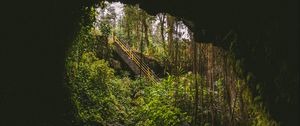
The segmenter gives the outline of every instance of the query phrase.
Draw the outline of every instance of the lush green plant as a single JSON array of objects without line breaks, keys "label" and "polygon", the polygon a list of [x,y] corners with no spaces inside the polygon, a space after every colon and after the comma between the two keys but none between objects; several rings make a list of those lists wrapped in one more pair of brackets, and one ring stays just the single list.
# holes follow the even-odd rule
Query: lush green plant
[{"label": "lush green plant", "polygon": [[124,109],[120,104],[114,93],[118,91],[114,91],[114,85],[110,82],[110,78],[114,77],[113,73],[113,69],[108,67],[108,63],[95,57],[95,54],[91,52],[83,53],[80,62],[68,62],[69,73],[68,77],[70,78],[69,82],[72,93],[72,100],[76,108],[78,117],[84,124],[99,123],[104,124],[113,122],[118,121],[124,116]]},{"label": "lush green plant", "polygon": [[177,125],[181,125],[185,123],[190,123],[191,119],[191,118],[187,113],[182,111],[179,107],[176,107],[175,102],[174,93],[175,89],[173,83],[174,85],[174,78],[172,77],[168,77],[170,78],[164,80],[162,83],[149,85],[146,87],[140,89],[145,89],[140,91],[141,93],[142,94],[135,98],[137,105],[135,109],[134,119],[137,124],[135,125],[142,125],[146,126],[151,125],[156,125],[161,126],[166,125],[170,126]]},{"label": "lush green plant", "polygon": [[67,82],[70,88],[72,101],[76,110],[75,116],[77,117],[76,123],[82,123],[88,125],[100,124],[105,125],[123,122],[125,122],[126,118],[126,109],[123,104],[127,104],[127,102],[123,100],[126,99],[127,90],[125,86],[121,86],[121,85],[113,79],[117,79],[114,74],[114,70],[110,68],[108,62],[99,59],[98,51],[97,50],[96,35],[100,34],[94,34],[95,29],[88,27],[82,27],[82,28],[74,42],[74,44],[69,51],[66,63]]}]

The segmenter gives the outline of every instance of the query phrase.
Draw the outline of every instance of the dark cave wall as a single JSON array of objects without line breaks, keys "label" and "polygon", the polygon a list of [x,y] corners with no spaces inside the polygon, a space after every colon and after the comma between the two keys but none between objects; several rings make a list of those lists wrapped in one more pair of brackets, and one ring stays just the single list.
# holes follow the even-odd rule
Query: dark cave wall
[{"label": "dark cave wall", "polygon": [[[36,1],[38,0],[20,1],[7,1],[2,4],[0,8],[1,18],[1,38],[0,53],[1,59],[0,66],[1,70],[0,83],[0,125],[28,124],[29,125],[67,125],[71,123],[72,117],[72,108],[68,98],[68,91],[63,83],[64,61],[65,53],[79,27],[80,17],[87,15],[83,8],[95,5],[94,1],[66,0]],[[149,14],[155,14],[161,12],[166,12],[178,17],[182,18],[185,22],[195,34],[194,38],[199,42],[212,42],[216,45],[226,49],[230,47],[230,39],[222,40],[230,30],[237,34],[238,40],[234,51],[236,56],[244,60],[243,68],[246,75],[249,71],[255,75],[253,84],[260,83],[264,83],[264,99],[269,110],[276,119],[286,125],[291,125],[296,123],[298,118],[298,88],[299,84],[298,59],[299,58],[298,51],[299,43],[298,34],[299,30],[298,19],[298,0],[290,1],[268,0],[264,1],[254,0],[248,2],[235,0],[221,1],[175,0],[171,2],[167,0],[154,1],[154,0],[125,0],[121,2],[129,4],[134,4],[139,3],[141,8],[146,10]],[[250,87],[255,87],[255,85],[250,85]]]},{"label": "dark cave wall", "polygon": [[0,125],[68,125],[71,121],[70,116],[66,116],[71,110],[71,106],[68,97],[68,91],[63,84],[64,60],[65,52],[72,39],[75,32],[78,28],[79,17],[82,15],[81,8],[86,4],[78,0],[60,1],[33,1],[7,1],[2,4],[0,8],[1,18],[0,57],[0,107]]}]

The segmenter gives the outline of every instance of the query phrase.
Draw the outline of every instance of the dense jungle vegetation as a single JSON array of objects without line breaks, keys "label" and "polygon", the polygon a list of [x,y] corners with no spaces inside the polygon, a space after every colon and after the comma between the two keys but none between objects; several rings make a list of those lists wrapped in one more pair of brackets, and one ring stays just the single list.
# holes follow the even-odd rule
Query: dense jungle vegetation
[{"label": "dense jungle vegetation", "polygon": [[[166,126],[181,125],[185,126],[236,125],[241,125],[268,126],[279,125],[279,122],[275,122],[264,107],[260,94],[263,89],[259,85],[255,87],[259,94],[251,94],[250,90],[252,74],[244,75],[241,66],[241,60],[235,58],[235,56],[229,51],[235,49],[236,34],[232,34],[228,37],[232,42],[228,52],[209,43],[194,42],[192,33],[184,24],[181,20],[166,13],[162,13],[152,17],[142,10],[137,6],[123,5],[119,3],[113,3],[103,2],[100,8],[91,8],[91,18],[97,19],[91,24],[81,24],[81,29],[68,52],[68,56],[66,60],[66,81],[70,89],[72,102],[75,109],[74,113],[75,117],[74,124],[81,125],[111,125]],[[151,81],[146,76],[134,74],[120,56],[116,52],[112,39],[112,32],[132,50],[142,57],[140,59],[146,63],[160,78],[158,82]]]}]

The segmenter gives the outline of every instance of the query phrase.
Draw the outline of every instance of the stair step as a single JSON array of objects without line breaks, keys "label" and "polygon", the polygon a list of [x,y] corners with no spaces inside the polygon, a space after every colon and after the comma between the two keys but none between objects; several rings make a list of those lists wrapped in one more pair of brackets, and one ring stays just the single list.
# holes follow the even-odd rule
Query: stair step
[{"label": "stair step", "polygon": [[145,64],[140,58],[131,48],[127,46],[115,36],[112,36],[112,41],[113,41],[116,48],[115,49],[115,50],[119,56],[120,56],[133,72],[137,75],[141,75],[145,76],[152,81],[156,83],[160,80],[159,79],[152,69]]}]

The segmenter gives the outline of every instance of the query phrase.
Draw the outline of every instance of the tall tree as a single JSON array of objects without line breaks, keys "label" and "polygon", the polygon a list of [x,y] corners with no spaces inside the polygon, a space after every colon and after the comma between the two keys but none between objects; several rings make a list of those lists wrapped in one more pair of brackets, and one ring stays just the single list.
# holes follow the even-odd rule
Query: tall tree
[{"label": "tall tree", "polygon": [[194,107],[195,105],[194,114],[194,124],[197,125],[198,123],[198,98],[199,100],[198,96],[199,96],[198,90],[199,92],[198,87],[198,76],[197,78],[198,74],[197,67],[198,66],[197,61],[197,51],[196,42],[193,41],[192,44],[193,49],[192,54],[193,52],[192,56],[193,54],[193,66],[194,80],[195,84],[194,82],[195,88],[194,86],[195,90],[195,100]]},{"label": "tall tree", "polygon": [[174,25],[174,17],[170,16],[172,15],[167,15],[167,20],[168,32],[167,30],[168,36],[168,49],[169,61],[171,66],[171,70],[170,70],[172,73],[172,66],[174,57],[173,48],[173,41]]},{"label": "tall tree", "polygon": [[158,15],[159,20],[160,22],[159,21],[160,29],[161,38],[162,42],[164,51],[166,49],[165,44],[165,37],[164,33],[165,29],[164,24],[165,24],[166,14],[164,13],[162,13]]}]

